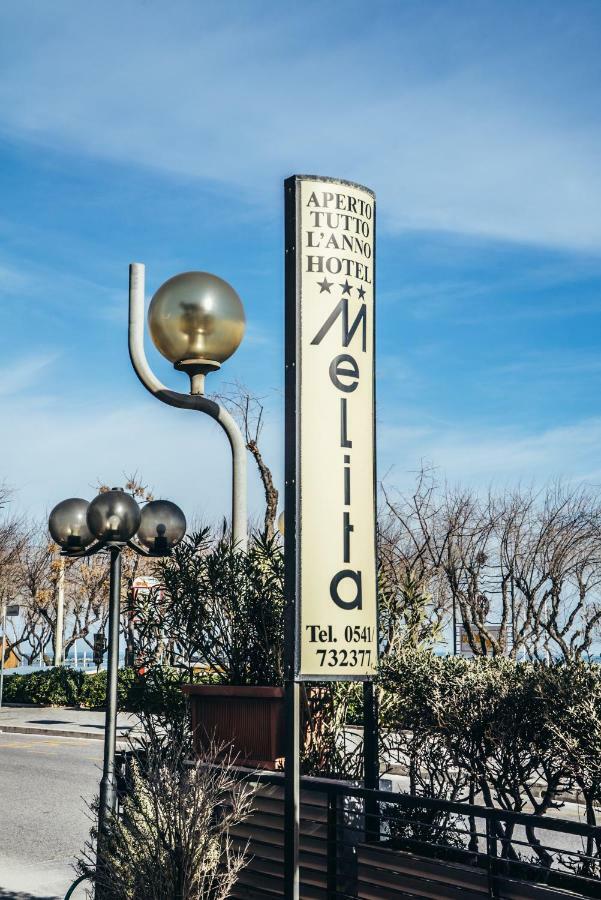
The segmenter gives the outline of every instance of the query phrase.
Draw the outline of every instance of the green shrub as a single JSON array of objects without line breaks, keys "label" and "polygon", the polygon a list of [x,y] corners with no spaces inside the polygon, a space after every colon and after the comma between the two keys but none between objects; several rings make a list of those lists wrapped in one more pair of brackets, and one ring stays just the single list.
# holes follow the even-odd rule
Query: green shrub
[{"label": "green shrub", "polygon": [[[601,792],[601,666],[581,661],[566,661],[550,665],[534,662],[518,662],[502,657],[459,658],[434,656],[430,653],[404,650],[382,664],[380,674],[382,739],[390,756],[399,760],[408,771],[411,795],[469,801],[513,811],[543,815],[562,807],[566,795],[577,789],[582,796],[588,824],[596,825]],[[583,856],[570,862],[577,872],[598,876],[601,860],[598,843],[591,836],[585,843]],[[408,818],[407,830],[394,833],[401,845],[441,823],[428,821],[416,800],[416,808]],[[531,861],[550,867],[554,856],[540,843],[533,828],[525,828]],[[514,825],[497,824],[497,835],[506,842],[507,854],[525,854],[524,843],[517,851],[511,842]],[[478,839],[472,834],[470,849],[478,849]]]},{"label": "green shrub", "polygon": [[381,704],[381,728],[407,766],[412,783],[412,792],[425,794],[436,783],[434,795],[466,800],[469,790],[481,793],[486,804],[521,812],[528,806],[541,815],[561,804],[562,795],[578,788],[584,796],[589,823],[596,819],[595,806],[601,799],[601,666],[580,661],[568,661],[551,665],[515,661],[501,657],[460,658],[438,657],[426,652],[405,651],[391,658],[380,670],[380,687],[386,702]]},{"label": "green shrub", "polygon": [[187,700],[181,689],[183,677],[180,670],[164,666],[155,666],[145,675],[135,676],[129,684],[123,708],[135,713],[159,716],[172,715],[178,716],[183,714],[186,708]]},{"label": "green shrub", "polygon": [[224,539],[212,545],[206,529],[185,539],[174,550],[171,556],[157,561],[155,573],[161,585],[161,596],[153,597],[137,611],[138,652],[146,668],[154,670],[166,643],[169,648],[169,658],[182,670],[182,680],[191,680],[193,659],[201,660],[209,666],[217,682],[228,685],[282,685],[284,676],[283,661],[283,575],[283,555],[277,539],[266,539],[254,534],[246,551],[240,550]]},{"label": "green shrub", "polygon": [[26,676],[17,674],[5,676],[4,682],[3,701],[11,703],[16,703],[31,702],[25,698],[26,689],[24,685],[24,680]]},{"label": "green shrub", "polygon": [[[49,706],[71,706],[93,709],[104,708],[106,695],[107,673],[103,671],[87,674],[71,669],[59,667],[26,674],[16,674],[5,677],[4,690],[4,701],[11,703],[37,704]],[[157,667],[147,676],[140,676],[131,668],[120,669],[118,675],[118,705],[120,710],[140,713],[161,714],[166,711],[184,710],[186,701],[180,687],[182,677],[180,672],[166,667]]]},{"label": "green shrub", "polygon": [[86,676],[80,693],[78,706],[79,705],[85,708],[95,709],[103,707],[105,703],[106,693],[107,675],[106,671],[101,671]]},{"label": "green shrub", "polygon": [[24,675],[13,675],[5,678],[4,696],[5,702],[24,703],[29,703],[52,706],[71,706],[78,705],[82,682],[85,677],[80,671],[58,667]]}]

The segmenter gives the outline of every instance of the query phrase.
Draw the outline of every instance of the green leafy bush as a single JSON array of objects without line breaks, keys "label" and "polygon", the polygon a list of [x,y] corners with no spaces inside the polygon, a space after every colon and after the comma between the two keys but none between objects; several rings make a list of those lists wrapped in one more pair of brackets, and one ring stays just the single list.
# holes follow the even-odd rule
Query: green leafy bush
[{"label": "green leafy bush", "polygon": [[4,688],[4,698],[5,702],[28,703],[53,706],[78,706],[83,681],[86,676],[75,670],[58,667],[22,675],[14,675],[5,677]]},{"label": "green leafy bush", "polygon": [[[4,700],[9,703],[39,704],[49,706],[72,706],[93,709],[103,708],[105,704],[107,676],[106,671],[87,674],[71,669],[59,667],[26,674],[16,674],[5,677],[4,688]],[[165,667],[157,667],[147,676],[140,675],[131,668],[120,669],[118,675],[118,705],[121,710],[139,713],[161,714],[164,710],[184,709],[186,700],[180,689],[181,672]]]},{"label": "green leafy bush", "polygon": [[209,668],[215,680],[225,685],[281,685],[283,681],[283,589],[284,569],[283,554],[277,540],[254,535],[245,552],[223,539],[214,543],[206,530],[185,538],[174,550],[170,557],[157,561],[155,573],[162,587],[137,612],[138,656],[149,670],[159,664],[166,646],[172,663],[179,668],[188,681],[193,679],[195,663],[201,662]]},{"label": "green leafy bush", "polygon": [[[402,651],[382,666],[379,685],[386,702],[381,704],[381,723],[388,756],[393,755],[407,768],[411,794],[482,803],[511,811],[532,811],[540,816],[562,807],[566,795],[579,791],[584,801],[588,824],[596,824],[601,793],[601,666],[580,661],[568,661],[551,665],[529,662],[518,662],[502,657],[461,658],[435,656],[428,652]],[[549,854],[526,828],[533,855],[545,865],[549,864]],[[594,848],[590,841],[586,852],[592,859]]]},{"label": "green leafy bush", "polygon": [[133,678],[128,687],[126,697],[123,702],[123,708],[141,715],[146,715],[173,718],[177,719],[184,716],[188,700],[180,688],[183,680],[181,671],[165,666],[154,666],[147,674]]},{"label": "green leafy bush", "polygon": [[465,861],[465,854],[452,854],[449,850],[463,851],[465,846],[459,829],[464,828],[464,824],[457,815],[425,806],[417,798],[400,806],[393,804],[383,805],[383,817],[388,827],[389,839],[395,848],[412,853],[424,853],[438,858]]}]

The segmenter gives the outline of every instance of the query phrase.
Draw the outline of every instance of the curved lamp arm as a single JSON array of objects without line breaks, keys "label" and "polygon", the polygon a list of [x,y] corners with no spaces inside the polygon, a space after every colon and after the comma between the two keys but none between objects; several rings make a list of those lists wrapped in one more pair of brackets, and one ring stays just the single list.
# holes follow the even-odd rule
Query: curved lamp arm
[{"label": "curved lamp arm", "polygon": [[246,448],[242,434],[235,420],[223,406],[201,394],[185,394],[169,390],[156,377],[149,366],[144,349],[144,294],[145,268],[143,264],[132,263],[129,270],[129,354],[136,375],[147,390],[163,402],[174,407],[197,410],[206,413],[219,423],[227,435],[232,451],[232,529],[234,542],[240,549],[247,550],[247,503]]},{"label": "curved lamp arm", "polygon": [[127,547],[134,551],[137,554],[144,557],[153,558],[162,558],[173,555],[172,554],[171,548],[163,552],[153,552],[147,549],[137,542],[135,536],[127,542]]},{"label": "curved lamp arm", "polygon": [[99,540],[85,548],[69,549],[63,549],[59,552],[61,557],[78,558],[85,558],[93,555],[107,548],[108,542],[104,540]]}]

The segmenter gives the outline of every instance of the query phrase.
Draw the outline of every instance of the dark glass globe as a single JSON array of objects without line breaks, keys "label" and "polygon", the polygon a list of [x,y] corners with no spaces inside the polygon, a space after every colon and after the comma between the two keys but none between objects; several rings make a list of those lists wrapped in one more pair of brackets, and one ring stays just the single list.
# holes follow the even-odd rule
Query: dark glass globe
[{"label": "dark glass globe", "polygon": [[87,516],[88,526],[93,535],[99,539],[119,543],[125,543],[131,539],[138,529],[140,522],[140,509],[135,499],[129,494],[118,488],[114,488],[106,492],[100,494],[89,504]]},{"label": "dark glass globe", "polygon": [[53,539],[61,548],[71,550],[82,549],[91,544],[94,538],[87,525],[87,514],[89,502],[81,498],[70,498],[61,502],[54,507],[50,514],[48,524],[50,533]]},{"label": "dark glass globe", "polygon": [[185,535],[187,526],[184,514],[180,508],[173,502],[164,500],[156,500],[148,503],[142,508],[140,525],[136,537],[137,541],[150,552],[157,555],[168,553]]}]

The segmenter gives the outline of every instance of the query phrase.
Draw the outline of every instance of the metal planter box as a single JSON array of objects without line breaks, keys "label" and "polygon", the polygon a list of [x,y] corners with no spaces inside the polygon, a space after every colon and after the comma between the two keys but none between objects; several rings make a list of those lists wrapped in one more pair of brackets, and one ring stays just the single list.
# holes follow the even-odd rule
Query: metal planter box
[{"label": "metal planter box", "polygon": [[183,690],[190,698],[192,721],[195,745],[199,751],[208,749],[211,744],[224,745],[226,752],[230,749],[236,764],[256,768],[275,770],[277,761],[284,756],[284,689],[276,687],[206,685],[184,685]]}]

